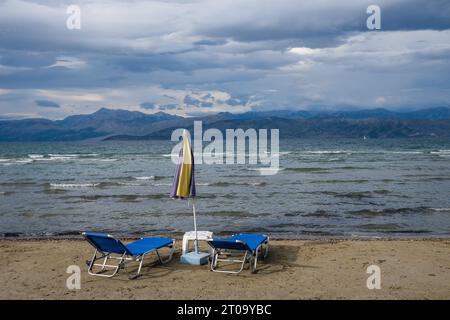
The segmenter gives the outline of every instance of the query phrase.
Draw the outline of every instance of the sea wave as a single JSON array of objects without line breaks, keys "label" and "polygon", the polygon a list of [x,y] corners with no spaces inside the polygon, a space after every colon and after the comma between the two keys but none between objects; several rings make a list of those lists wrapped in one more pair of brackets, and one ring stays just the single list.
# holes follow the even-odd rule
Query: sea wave
[{"label": "sea wave", "polygon": [[401,207],[397,208],[373,209],[366,209],[351,211],[347,213],[353,216],[369,217],[380,216],[389,216],[399,214],[401,215],[406,214],[431,214],[434,212],[445,212],[450,211],[450,208],[440,208],[418,207]]},{"label": "sea wave", "polygon": [[51,156],[58,157],[89,157],[98,156],[98,154],[96,153],[73,153],[69,154],[61,153],[63,154],[56,153],[58,154],[49,153],[48,156],[53,157]]},{"label": "sea wave", "polygon": [[79,188],[92,187],[96,187],[100,185],[100,183],[50,183],[50,187],[53,188],[59,189],[59,188],[63,189],[70,188]]},{"label": "sea wave", "polygon": [[438,212],[450,212],[450,208],[429,208],[430,210]]},{"label": "sea wave", "polygon": [[[257,153],[250,153],[246,152],[244,153],[224,152],[214,152],[213,155],[217,157],[218,156],[227,157],[225,156],[230,156],[234,157],[235,156],[257,157],[261,154]],[[261,153],[263,153],[268,156],[272,156],[277,157],[284,155],[287,155],[293,152],[289,151],[284,151],[276,153],[272,153],[269,151],[265,151]],[[167,157],[172,157],[172,154],[163,154],[160,156]],[[198,157],[202,156],[202,154],[196,153],[194,153],[194,157]],[[178,154],[174,156],[178,157]]]},{"label": "sea wave", "polygon": [[386,150],[371,150],[373,151],[367,150],[310,150],[306,151],[302,151],[298,152],[299,154],[308,155],[335,155],[339,154],[346,155],[351,155],[355,154],[357,155],[361,155],[368,154],[366,155],[389,154],[426,154],[427,152],[428,151],[419,150],[415,151],[401,150],[396,151]]},{"label": "sea wave", "polygon": [[[28,154],[28,158],[34,161],[58,161],[77,160],[81,159],[86,160],[86,159],[93,160],[92,157],[95,157],[99,155],[96,153],[74,153],[70,154],[58,153],[50,153],[48,154]],[[103,161],[103,159],[102,159],[98,159],[96,160]]]},{"label": "sea wave", "polygon": [[237,185],[244,186],[263,186],[267,184],[266,182],[224,182],[220,181],[222,182],[213,182],[215,183],[205,184],[207,185],[220,187],[224,187]]},{"label": "sea wave", "polygon": [[134,177],[134,179],[139,180],[155,180],[155,176],[151,175],[153,176],[142,176]]},{"label": "sea wave", "polygon": [[246,211],[233,211],[223,210],[219,210],[217,211],[211,211],[203,212],[202,214],[206,216],[226,217],[241,217],[239,218],[254,217],[258,215],[251,213],[250,213]]},{"label": "sea wave", "polygon": [[354,151],[344,150],[317,150],[313,151],[302,151],[299,153],[312,154],[348,154],[353,152]]},{"label": "sea wave", "polygon": [[257,171],[262,175],[268,175],[275,174],[279,172],[284,170],[284,168],[275,168],[267,167],[263,167],[261,168],[246,168],[246,170],[251,171]]},{"label": "sea wave", "polygon": [[142,184],[137,183],[121,182],[117,182],[117,185],[128,186],[141,186]]},{"label": "sea wave", "polygon": [[[284,151],[276,153],[272,153],[271,151],[264,151],[264,155],[265,154],[269,156],[273,156],[278,157],[285,155],[288,155],[292,153],[291,151]],[[258,156],[259,156],[259,154],[255,154]]]},{"label": "sea wave", "polygon": [[44,157],[44,155],[40,154],[29,154],[28,157],[32,159],[43,159]]},{"label": "sea wave", "polygon": [[[323,210],[316,210],[316,211],[303,214],[301,215],[304,217],[316,217],[320,218],[324,217],[329,218],[334,217],[338,217],[339,215],[333,212],[331,212]],[[293,214],[292,212],[291,214]]]},{"label": "sea wave", "polygon": [[401,230],[406,226],[402,224],[392,223],[369,223],[367,224],[362,224],[355,226],[358,228],[362,228],[360,229],[367,230],[380,231],[384,232]]},{"label": "sea wave", "polygon": [[309,173],[324,172],[328,171],[328,168],[312,167],[289,167],[285,169],[287,170],[285,171],[298,172]]},{"label": "sea wave", "polygon": [[22,164],[26,164],[31,163],[34,161],[30,159],[18,159],[20,160],[16,160],[15,163]]},{"label": "sea wave", "polygon": [[332,179],[328,180],[316,180],[310,181],[307,183],[318,184],[339,184],[344,183],[361,184],[370,182],[369,180],[365,179],[355,179],[345,180],[335,179]]},{"label": "sea wave", "polygon": [[139,180],[144,181],[149,180],[153,180],[157,181],[158,180],[162,180],[168,177],[166,176],[162,176],[152,175],[150,176],[141,176],[131,177],[132,180]]}]

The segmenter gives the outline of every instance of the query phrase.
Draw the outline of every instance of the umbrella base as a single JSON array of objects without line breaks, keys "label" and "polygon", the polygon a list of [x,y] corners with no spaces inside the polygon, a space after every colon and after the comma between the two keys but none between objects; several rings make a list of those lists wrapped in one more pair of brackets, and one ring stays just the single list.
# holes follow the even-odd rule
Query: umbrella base
[{"label": "umbrella base", "polygon": [[199,252],[197,253],[193,252],[190,252],[183,254],[180,259],[181,264],[198,265],[203,265],[208,263],[208,259],[210,255],[209,253],[205,252]]}]

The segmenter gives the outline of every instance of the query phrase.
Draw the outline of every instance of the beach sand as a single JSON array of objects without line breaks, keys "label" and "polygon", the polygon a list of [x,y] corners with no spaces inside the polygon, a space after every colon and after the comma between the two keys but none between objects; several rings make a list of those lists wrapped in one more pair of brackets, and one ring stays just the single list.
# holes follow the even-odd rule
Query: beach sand
[{"label": "beach sand", "polygon": [[[208,266],[187,266],[179,264],[180,244],[178,240],[176,254],[169,264],[143,268],[141,277],[136,280],[128,280],[129,272],[136,270],[136,264],[131,264],[112,279],[88,276],[85,262],[93,252],[88,242],[77,240],[0,240],[0,299],[450,299],[450,240],[378,240],[306,241],[294,240],[272,241],[268,258],[260,263],[258,273],[253,274],[247,269],[237,276],[210,272]],[[80,265],[81,271],[81,290],[68,290],[66,286],[66,268],[70,265]],[[367,277],[367,267],[374,264],[381,268],[381,289],[369,290],[366,285]]]}]

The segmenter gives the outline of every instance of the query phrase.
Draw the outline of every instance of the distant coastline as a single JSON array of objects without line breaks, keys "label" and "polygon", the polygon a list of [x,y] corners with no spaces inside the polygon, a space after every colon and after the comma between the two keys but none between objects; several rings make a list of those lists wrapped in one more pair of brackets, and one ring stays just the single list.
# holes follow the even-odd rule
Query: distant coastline
[{"label": "distant coastline", "polygon": [[162,112],[151,114],[121,110],[114,110],[103,108],[91,114],[70,116],[62,120],[32,119],[9,120],[0,118],[0,142],[11,141],[79,141],[91,139],[102,140],[147,140],[170,139],[171,133],[175,128],[182,128],[191,129],[194,121],[202,121],[205,129],[213,127],[223,131],[229,128],[252,128],[256,129],[265,128],[276,128],[280,130],[280,138],[365,138],[369,139],[380,138],[412,138],[435,137],[446,138],[450,137],[450,107],[438,107],[414,111],[402,112],[390,111],[386,109],[379,109],[329,112],[323,111],[289,111],[285,110],[258,112],[250,112],[235,114],[226,112],[198,117],[186,118]]}]

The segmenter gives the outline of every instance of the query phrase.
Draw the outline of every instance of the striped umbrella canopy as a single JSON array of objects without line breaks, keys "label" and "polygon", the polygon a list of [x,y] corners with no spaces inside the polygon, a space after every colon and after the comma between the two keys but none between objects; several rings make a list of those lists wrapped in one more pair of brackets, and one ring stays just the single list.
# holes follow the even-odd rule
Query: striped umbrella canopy
[{"label": "striped umbrella canopy", "polygon": [[194,159],[193,152],[190,141],[188,131],[184,129],[183,134],[183,141],[182,146],[179,153],[179,160],[173,181],[172,189],[170,195],[173,198],[181,199],[185,199],[196,195],[195,181],[194,176]]},{"label": "striped umbrella canopy", "polygon": [[198,253],[198,245],[197,228],[195,204],[194,197],[196,196],[196,192],[194,174],[194,157],[188,131],[184,129],[183,134],[183,139],[182,146],[179,153],[179,159],[173,181],[172,189],[170,195],[170,197],[177,199],[183,199],[192,198],[192,202],[194,222],[195,240],[194,244],[195,249],[195,253]]}]

